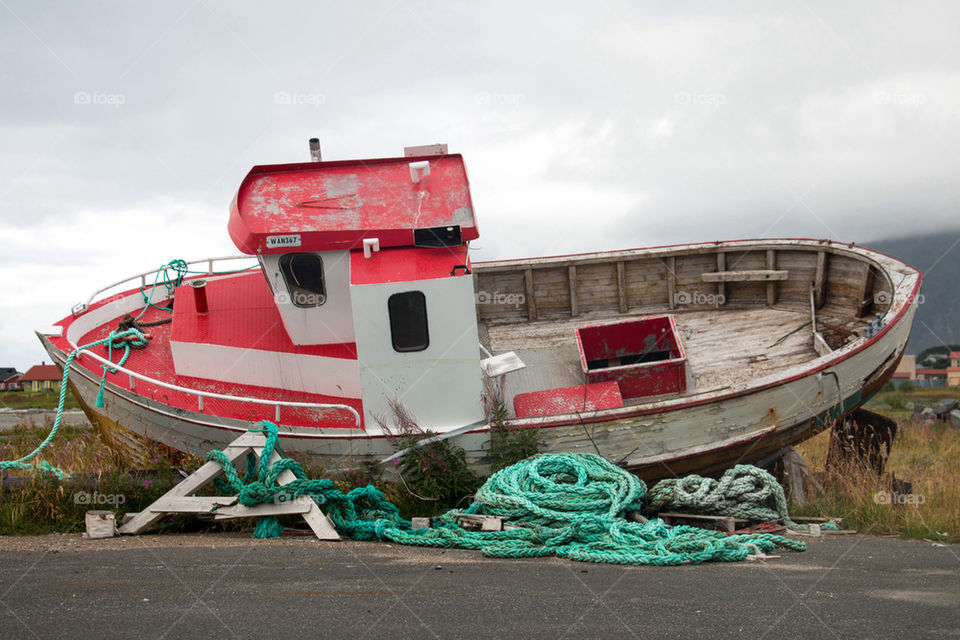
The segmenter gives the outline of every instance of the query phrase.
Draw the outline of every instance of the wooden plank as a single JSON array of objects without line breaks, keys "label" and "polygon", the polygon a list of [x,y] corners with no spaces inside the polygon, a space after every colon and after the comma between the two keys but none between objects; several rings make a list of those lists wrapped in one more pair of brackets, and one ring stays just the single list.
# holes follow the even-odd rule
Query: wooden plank
[{"label": "wooden plank", "polygon": [[789,276],[789,272],[784,270],[746,270],[744,271],[710,272],[701,274],[701,278],[703,282],[752,282],[775,281],[787,280]]},{"label": "wooden plank", "polygon": [[293,499],[288,501],[272,503],[266,503],[253,506],[248,506],[240,504],[219,509],[214,514],[214,520],[269,516],[305,514],[311,509],[312,499],[307,496],[302,499]]},{"label": "wooden plank", "polygon": [[711,524],[728,533],[732,533],[737,529],[739,525],[748,523],[748,520],[734,517],[693,514],[674,512],[664,512],[656,515],[663,520],[666,524],[671,524],[676,521],[683,521],[693,523],[696,527],[696,523],[705,524]]},{"label": "wooden plank", "polygon": [[[721,301],[726,301],[726,285],[724,280],[717,280],[716,285],[717,301],[716,306],[720,306]],[[726,272],[726,254],[721,251],[717,253],[717,272]]]},{"label": "wooden plank", "polygon": [[[222,469],[219,464],[213,461],[209,461],[166,493],[164,497],[177,497],[186,496],[193,493],[204,486],[222,473]],[[158,521],[165,515],[161,512],[152,512],[149,508],[140,512],[120,527],[119,533],[126,534],[136,534],[141,532]],[[228,460],[234,462],[245,455],[251,447],[232,444],[223,450]],[[247,433],[239,437],[234,443],[241,443],[250,441],[247,436],[258,438],[262,446],[265,437],[261,434],[251,434]]]},{"label": "wooden plank", "polygon": [[[766,286],[766,297],[768,306],[772,306],[776,304],[777,298],[777,284],[773,281],[769,281]],[[776,252],[772,249],[768,249],[766,252],[766,268],[770,271],[776,270]]]},{"label": "wooden plank", "polygon": [[537,319],[537,314],[533,276],[533,270],[529,268],[524,271],[525,291],[528,316],[528,320],[532,321]]},{"label": "wooden plank", "polygon": [[619,305],[619,309],[621,313],[626,313],[628,310],[627,297],[627,290],[625,278],[625,266],[623,261],[619,261],[616,263],[617,269],[617,286]]},{"label": "wooden plank", "polygon": [[579,315],[579,310],[577,296],[577,268],[574,264],[568,267],[569,286],[570,294],[570,305],[571,315],[575,316]]},{"label": "wooden plank", "polygon": [[818,251],[817,257],[814,284],[815,296],[815,307],[818,309],[824,305],[825,297],[825,280],[827,269],[827,253],[823,251]]},{"label": "wooden plank", "polygon": [[237,496],[216,496],[212,497],[200,496],[173,497],[163,496],[148,507],[148,511],[164,513],[211,513],[222,507],[228,507],[237,503]]},{"label": "wooden plank", "polygon": [[676,305],[676,256],[668,256],[666,263],[668,290],[668,304],[670,309],[674,309]]},{"label": "wooden plank", "polygon": [[486,515],[472,514],[458,514],[456,517],[460,524],[465,530],[488,531],[499,531],[503,530],[504,517]]},{"label": "wooden plank", "polygon": [[[335,528],[328,518],[311,499],[309,510],[303,514],[304,519],[316,535],[320,540],[337,541],[341,539]],[[282,486],[291,483],[297,479],[295,474],[287,468],[277,475],[277,483]],[[270,459],[271,464],[280,459],[280,456],[275,449]],[[262,448],[258,453],[258,455],[262,453]]]}]

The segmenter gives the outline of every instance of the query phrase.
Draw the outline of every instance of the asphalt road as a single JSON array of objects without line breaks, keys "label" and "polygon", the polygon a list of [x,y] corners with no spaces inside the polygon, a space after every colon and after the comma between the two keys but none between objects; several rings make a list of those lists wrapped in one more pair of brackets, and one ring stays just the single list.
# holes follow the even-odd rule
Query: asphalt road
[{"label": "asphalt road", "polygon": [[168,535],[81,542],[78,536],[0,539],[0,638],[446,638],[450,637],[595,638],[947,638],[960,636],[960,547],[859,536],[834,536],[811,542],[806,553],[782,552],[779,560],[666,568],[604,566],[556,559],[490,560],[475,552],[429,550],[374,543],[322,543],[304,538],[258,541],[243,535],[188,536]]}]

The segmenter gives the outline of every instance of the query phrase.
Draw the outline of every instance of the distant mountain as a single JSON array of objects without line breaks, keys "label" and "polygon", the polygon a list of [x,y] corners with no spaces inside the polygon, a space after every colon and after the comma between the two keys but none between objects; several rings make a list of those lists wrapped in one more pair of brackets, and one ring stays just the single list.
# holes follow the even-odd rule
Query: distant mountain
[{"label": "distant mountain", "polygon": [[906,353],[916,354],[926,348],[948,344],[960,343],[960,229],[934,234],[890,239],[861,243],[865,246],[877,250],[908,263],[924,272],[924,279],[921,292],[923,297],[917,313]]}]

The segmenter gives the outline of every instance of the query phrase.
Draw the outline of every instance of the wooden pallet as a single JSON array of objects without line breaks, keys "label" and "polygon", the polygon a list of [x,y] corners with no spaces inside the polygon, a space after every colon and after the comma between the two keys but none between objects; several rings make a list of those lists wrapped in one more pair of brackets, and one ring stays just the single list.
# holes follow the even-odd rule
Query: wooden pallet
[{"label": "wooden pallet", "polygon": [[[333,525],[312,499],[305,497],[284,502],[267,503],[250,507],[237,503],[237,496],[213,497],[191,495],[206,486],[223,473],[221,466],[216,462],[210,460],[141,512],[129,515],[117,532],[124,534],[140,534],[168,514],[177,513],[210,514],[217,520],[239,518],[298,514],[302,516],[317,537],[322,540],[334,541],[341,540]],[[252,452],[259,461],[266,444],[266,437],[260,433],[247,432],[235,440],[222,451],[229,461],[234,462]],[[284,470],[277,477],[278,484],[285,485],[297,479],[291,470]],[[270,459],[271,464],[280,459],[280,455],[274,450]]]},{"label": "wooden pallet", "polygon": [[668,525],[685,524],[702,528],[719,530],[730,533],[747,525],[749,521],[745,519],[731,517],[681,513],[677,512],[664,512],[656,515],[660,518]]}]

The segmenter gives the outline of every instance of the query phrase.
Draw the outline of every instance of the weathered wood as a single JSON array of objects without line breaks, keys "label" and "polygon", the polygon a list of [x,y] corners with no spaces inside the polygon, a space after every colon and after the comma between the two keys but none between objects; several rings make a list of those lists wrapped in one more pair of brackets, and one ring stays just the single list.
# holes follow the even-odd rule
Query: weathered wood
[{"label": "weathered wood", "polygon": [[865,272],[862,279],[861,287],[858,299],[858,316],[862,316],[868,311],[872,304],[873,272],[869,265],[864,264],[864,268]]},{"label": "weathered wood", "polygon": [[176,496],[168,497],[164,496],[157,500],[148,507],[148,511],[164,513],[211,513],[222,507],[226,507],[236,504],[238,497],[220,497],[192,496],[180,497]]},{"label": "weathered wood", "polygon": [[[312,499],[309,510],[302,515],[304,519],[318,538],[318,539],[328,541],[338,541],[341,539],[335,528],[328,518],[320,509]],[[297,480],[296,476],[290,469],[284,469],[277,477],[277,484],[283,486],[291,483]],[[274,450],[269,461],[271,465],[281,458],[278,452]],[[263,452],[261,448],[257,453],[258,457],[262,455]]]},{"label": "weathered wood", "polygon": [[699,526],[705,524],[712,525],[728,533],[732,533],[741,525],[746,524],[750,521],[744,519],[731,517],[681,513],[677,512],[666,512],[657,514],[659,518],[663,519],[666,524],[670,525],[677,521],[688,522],[694,526]]},{"label": "weathered wood", "polygon": [[497,516],[473,514],[458,514],[456,517],[461,527],[467,530],[490,531],[502,531],[504,518]]},{"label": "weathered wood", "polygon": [[[209,461],[166,493],[163,497],[173,497],[186,496],[197,491],[222,473],[222,469],[217,462]],[[165,515],[161,512],[153,512],[146,508],[120,527],[119,533],[126,534],[136,534],[141,532],[158,521]],[[258,434],[244,434],[234,441],[237,445],[232,444],[222,451],[231,463],[246,455],[250,447],[244,444],[246,436]]]},{"label": "weathered wood", "polygon": [[[717,306],[721,305],[721,301],[725,302],[726,298],[726,286],[725,281],[721,279],[716,281]],[[717,253],[717,273],[726,272],[726,254],[721,251]]]},{"label": "weathered wood", "polygon": [[432,528],[432,523],[431,518],[427,517],[413,517],[411,520],[411,529],[415,530],[420,529]]},{"label": "weathered wood", "polygon": [[573,265],[568,267],[569,286],[570,296],[570,312],[573,317],[579,315],[579,309],[577,297],[577,267]]},{"label": "weathered wood", "polygon": [[620,313],[625,313],[629,310],[627,299],[627,289],[625,277],[625,266],[623,261],[619,261],[616,263],[617,273],[617,288]]},{"label": "weathered wood", "polygon": [[218,520],[253,517],[305,514],[311,509],[312,498],[307,497],[301,498],[282,502],[261,504],[253,506],[249,506],[238,504],[233,506],[217,509],[214,513],[214,519]]},{"label": "weathered wood", "polygon": [[524,271],[525,293],[527,306],[528,320],[532,321],[537,319],[537,314],[533,274],[533,270],[528,268]]},{"label": "weathered wood", "polygon": [[[190,496],[222,473],[222,469],[217,462],[209,461],[175,486],[146,509],[133,517],[119,529],[119,533],[138,534],[168,513],[208,513],[214,511],[219,504],[232,509],[237,500],[237,496],[221,497]],[[247,432],[241,435],[222,451],[231,463],[251,452],[261,459],[266,442],[264,434]],[[311,499],[302,515],[320,540],[339,540],[340,538],[332,524],[319,508]],[[249,509],[258,510],[262,516],[274,509],[295,509],[299,514],[300,506],[282,507],[278,503],[261,505]],[[281,487],[298,479],[291,470],[283,470],[276,478]],[[271,464],[280,459],[280,454],[274,449],[270,459]]]},{"label": "weathered wood", "polygon": [[[766,299],[768,307],[776,304],[777,298],[777,285],[775,281],[769,281],[766,286]],[[766,267],[768,271],[772,271],[776,270],[776,252],[772,249],[768,249],[766,252]]]},{"label": "weathered wood", "polygon": [[668,304],[670,309],[674,309],[676,305],[676,285],[677,281],[676,270],[676,256],[668,256],[666,263],[668,290]]},{"label": "weathered wood", "polygon": [[787,280],[789,276],[789,272],[782,270],[747,270],[743,271],[708,272],[701,275],[702,282],[752,282],[775,281]]}]

